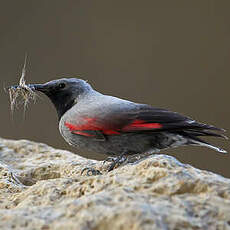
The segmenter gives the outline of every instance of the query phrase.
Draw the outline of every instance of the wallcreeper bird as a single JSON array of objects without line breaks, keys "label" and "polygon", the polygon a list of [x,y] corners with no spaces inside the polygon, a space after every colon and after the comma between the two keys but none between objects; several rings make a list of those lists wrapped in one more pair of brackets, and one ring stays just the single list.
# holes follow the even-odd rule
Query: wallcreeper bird
[{"label": "wallcreeper bird", "polygon": [[157,108],[144,104],[140,104],[115,97],[101,94],[92,88],[86,81],[75,78],[64,79],[55,80],[42,84],[31,84],[27,86],[34,91],[39,91],[48,96],[56,108],[59,120],[59,129],[61,134],[68,143],[76,148],[78,153],[86,153],[88,152],[102,154],[106,154],[114,157],[109,169],[112,170],[117,163],[121,163],[129,156],[141,154],[151,154],[170,147],[175,147],[189,145],[195,145],[208,147],[222,153],[226,153],[226,151],[210,144],[201,139],[200,136],[226,137],[214,131],[225,131],[210,125],[199,123],[192,119],[171,111],[165,109]]}]

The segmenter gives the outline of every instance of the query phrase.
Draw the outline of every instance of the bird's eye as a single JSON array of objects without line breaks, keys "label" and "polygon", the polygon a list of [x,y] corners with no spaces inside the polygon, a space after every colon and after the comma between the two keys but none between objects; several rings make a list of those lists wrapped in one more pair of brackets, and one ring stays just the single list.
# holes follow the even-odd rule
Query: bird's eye
[{"label": "bird's eye", "polygon": [[66,84],[65,83],[61,83],[57,86],[61,89],[65,88]]}]

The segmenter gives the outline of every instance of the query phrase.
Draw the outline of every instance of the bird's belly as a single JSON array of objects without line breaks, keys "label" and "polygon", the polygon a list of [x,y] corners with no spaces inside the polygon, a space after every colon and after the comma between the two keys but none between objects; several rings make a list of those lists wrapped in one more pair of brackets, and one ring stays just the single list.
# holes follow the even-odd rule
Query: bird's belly
[{"label": "bird's belly", "polygon": [[91,137],[87,137],[71,133],[66,129],[61,131],[61,133],[64,138],[68,143],[76,148],[76,153],[83,155],[92,154],[120,155],[124,153],[129,154],[136,154],[161,149],[159,142],[161,142],[165,139],[164,135],[160,134],[154,135],[138,134],[113,135],[107,136],[105,141],[95,139]]}]

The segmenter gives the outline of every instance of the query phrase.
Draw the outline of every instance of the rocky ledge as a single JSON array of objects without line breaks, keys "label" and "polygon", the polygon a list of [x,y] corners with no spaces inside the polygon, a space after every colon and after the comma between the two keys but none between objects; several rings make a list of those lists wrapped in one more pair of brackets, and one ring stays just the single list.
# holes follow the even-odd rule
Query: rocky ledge
[{"label": "rocky ledge", "polygon": [[[52,229],[82,229],[105,230],[122,229],[126,230],[133,229],[163,229],[167,230],[174,229],[230,229],[230,180],[210,172],[200,170],[188,165],[182,164],[174,158],[166,155],[155,155],[139,162],[120,167],[108,173],[106,170],[108,165],[97,161],[85,159],[67,151],[55,149],[43,144],[22,140],[17,141],[0,139],[0,229],[41,229],[45,230]],[[83,167],[95,167],[104,174],[95,176],[80,175]]]}]

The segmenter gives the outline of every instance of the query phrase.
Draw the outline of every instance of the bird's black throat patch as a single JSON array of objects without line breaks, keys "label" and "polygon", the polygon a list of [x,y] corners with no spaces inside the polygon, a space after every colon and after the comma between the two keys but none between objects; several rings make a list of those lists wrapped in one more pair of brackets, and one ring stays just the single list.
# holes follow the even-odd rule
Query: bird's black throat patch
[{"label": "bird's black throat patch", "polygon": [[53,92],[47,92],[46,94],[50,99],[54,105],[56,109],[58,115],[58,119],[59,121],[66,111],[67,111],[75,104],[75,100],[72,96],[74,95],[69,94],[66,92],[56,94]]}]

